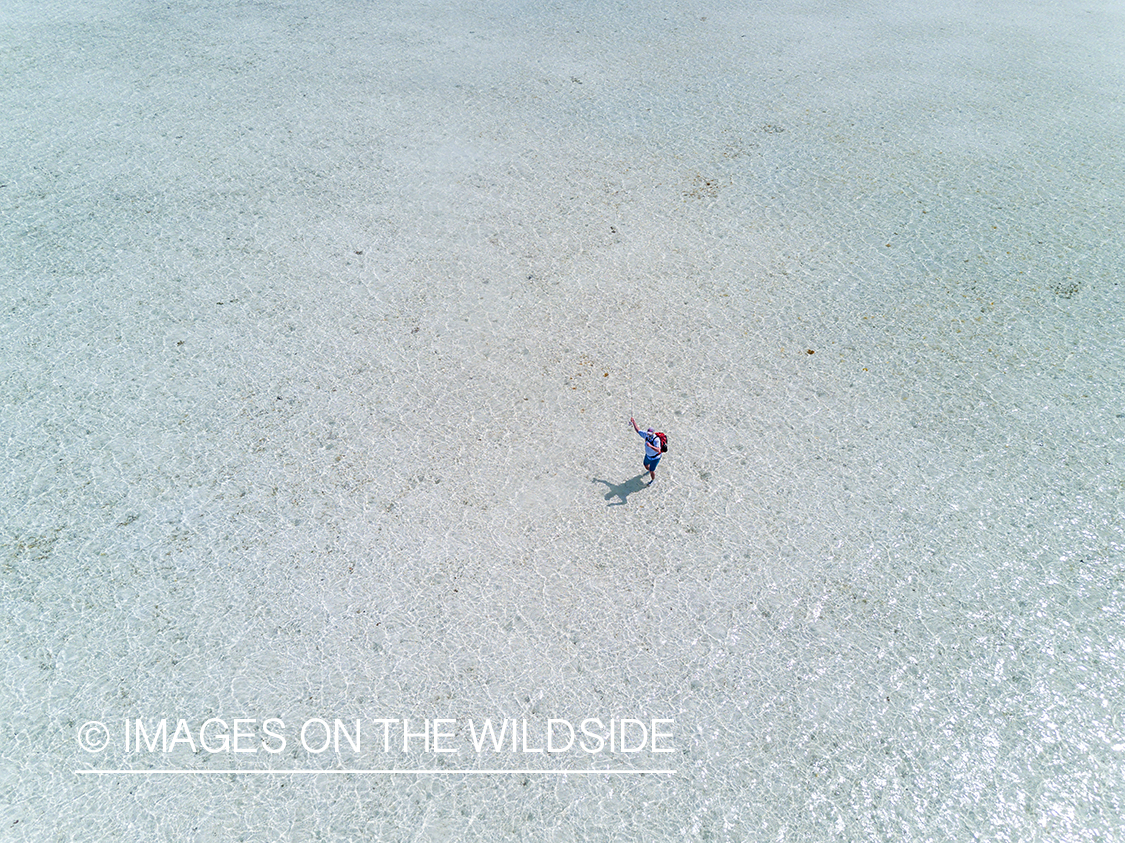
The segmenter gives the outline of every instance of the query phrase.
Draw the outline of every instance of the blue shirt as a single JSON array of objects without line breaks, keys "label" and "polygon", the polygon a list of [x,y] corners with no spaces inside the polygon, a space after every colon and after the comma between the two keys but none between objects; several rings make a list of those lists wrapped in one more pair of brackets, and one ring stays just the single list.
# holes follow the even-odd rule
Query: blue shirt
[{"label": "blue shirt", "polygon": [[645,441],[645,455],[648,458],[661,456],[661,443],[658,437],[653,433],[651,434],[646,431],[637,430],[637,432]]}]

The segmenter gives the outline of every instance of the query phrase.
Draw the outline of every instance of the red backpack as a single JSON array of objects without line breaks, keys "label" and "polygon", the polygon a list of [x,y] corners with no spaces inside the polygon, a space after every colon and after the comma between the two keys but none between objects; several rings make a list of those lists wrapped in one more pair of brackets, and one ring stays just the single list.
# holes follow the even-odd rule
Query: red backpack
[{"label": "red backpack", "polygon": [[665,433],[661,432],[656,432],[655,435],[660,441],[661,446],[660,448],[661,454],[668,451],[667,437]]}]

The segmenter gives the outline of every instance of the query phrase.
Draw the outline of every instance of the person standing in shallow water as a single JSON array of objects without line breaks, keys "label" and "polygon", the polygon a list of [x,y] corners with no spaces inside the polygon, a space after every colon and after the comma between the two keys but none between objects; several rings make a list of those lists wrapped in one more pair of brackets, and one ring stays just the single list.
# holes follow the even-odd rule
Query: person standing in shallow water
[{"label": "person standing in shallow water", "polygon": [[648,428],[647,432],[641,431],[634,419],[630,418],[631,423],[635,430],[645,441],[645,447],[644,468],[650,473],[650,486],[655,480],[655,471],[660,460],[662,452],[662,442],[652,428]]}]

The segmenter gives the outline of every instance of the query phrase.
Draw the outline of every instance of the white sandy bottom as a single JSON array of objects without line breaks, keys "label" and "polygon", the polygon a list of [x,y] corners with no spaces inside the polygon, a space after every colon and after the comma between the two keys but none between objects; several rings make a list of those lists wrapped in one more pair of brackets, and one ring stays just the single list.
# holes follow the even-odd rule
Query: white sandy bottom
[{"label": "white sandy bottom", "polygon": [[[17,839],[843,839],[1098,839],[1120,814],[1122,649],[1121,384],[1118,209],[1121,175],[1093,76],[1066,69],[1067,38],[1031,100],[1004,96],[1044,36],[1031,18],[998,58],[989,46],[1002,18],[962,20],[956,44],[934,18],[825,20],[779,7],[741,18],[675,10],[573,21],[546,13],[517,28],[461,12],[403,10],[392,25],[355,11],[174,10],[162,21],[127,9],[68,13],[46,45],[24,40],[3,61],[28,84],[7,96],[9,121],[39,121],[40,140],[6,153],[4,247],[12,291],[4,328],[3,411],[11,470],[3,482],[5,639],[3,820]],[[472,751],[469,729],[487,718],[531,723],[531,747],[547,719],[672,720],[674,753]],[[289,740],[283,752],[125,751],[125,720],[205,722],[280,718]],[[307,751],[294,733],[315,717],[346,722],[452,720],[457,751]],[[396,769],[397,774],[79,776],[87,769]],[[647,489],[629,416],[668,432],[672,446]],[[92,719],[111,726],[109,749],[86,754],[74,737]],[[879,45],[891,30],[911,40],[917,63],[895,64]],[[1057,160],[1077,161],[1068,180],[1054,176]]]}]

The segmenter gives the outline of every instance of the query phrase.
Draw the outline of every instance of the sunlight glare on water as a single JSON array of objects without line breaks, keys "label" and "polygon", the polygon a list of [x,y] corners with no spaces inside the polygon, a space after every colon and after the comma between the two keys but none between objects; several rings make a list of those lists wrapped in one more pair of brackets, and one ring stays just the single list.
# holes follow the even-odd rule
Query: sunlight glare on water
[{"label": "sunlight glare on water", "polygon": [[[1123,491],[1121,159],[1122,13],[1111,6],[753,4],[736,9],[641,1],[614,5],[137,3],[109,0],[4,9],[0,262],[4,292],[0,394],[7,470],[0,478],[4,655],[2,820],[11,839],[155,840],[1107,840],[1120,836],[1123,788]],[[669,434],[652,489],[629,417]],[[578,733],[568,749],[543,752],[550,738],[551,719]],[[510,731],[479,749],[484,721]]]}]

